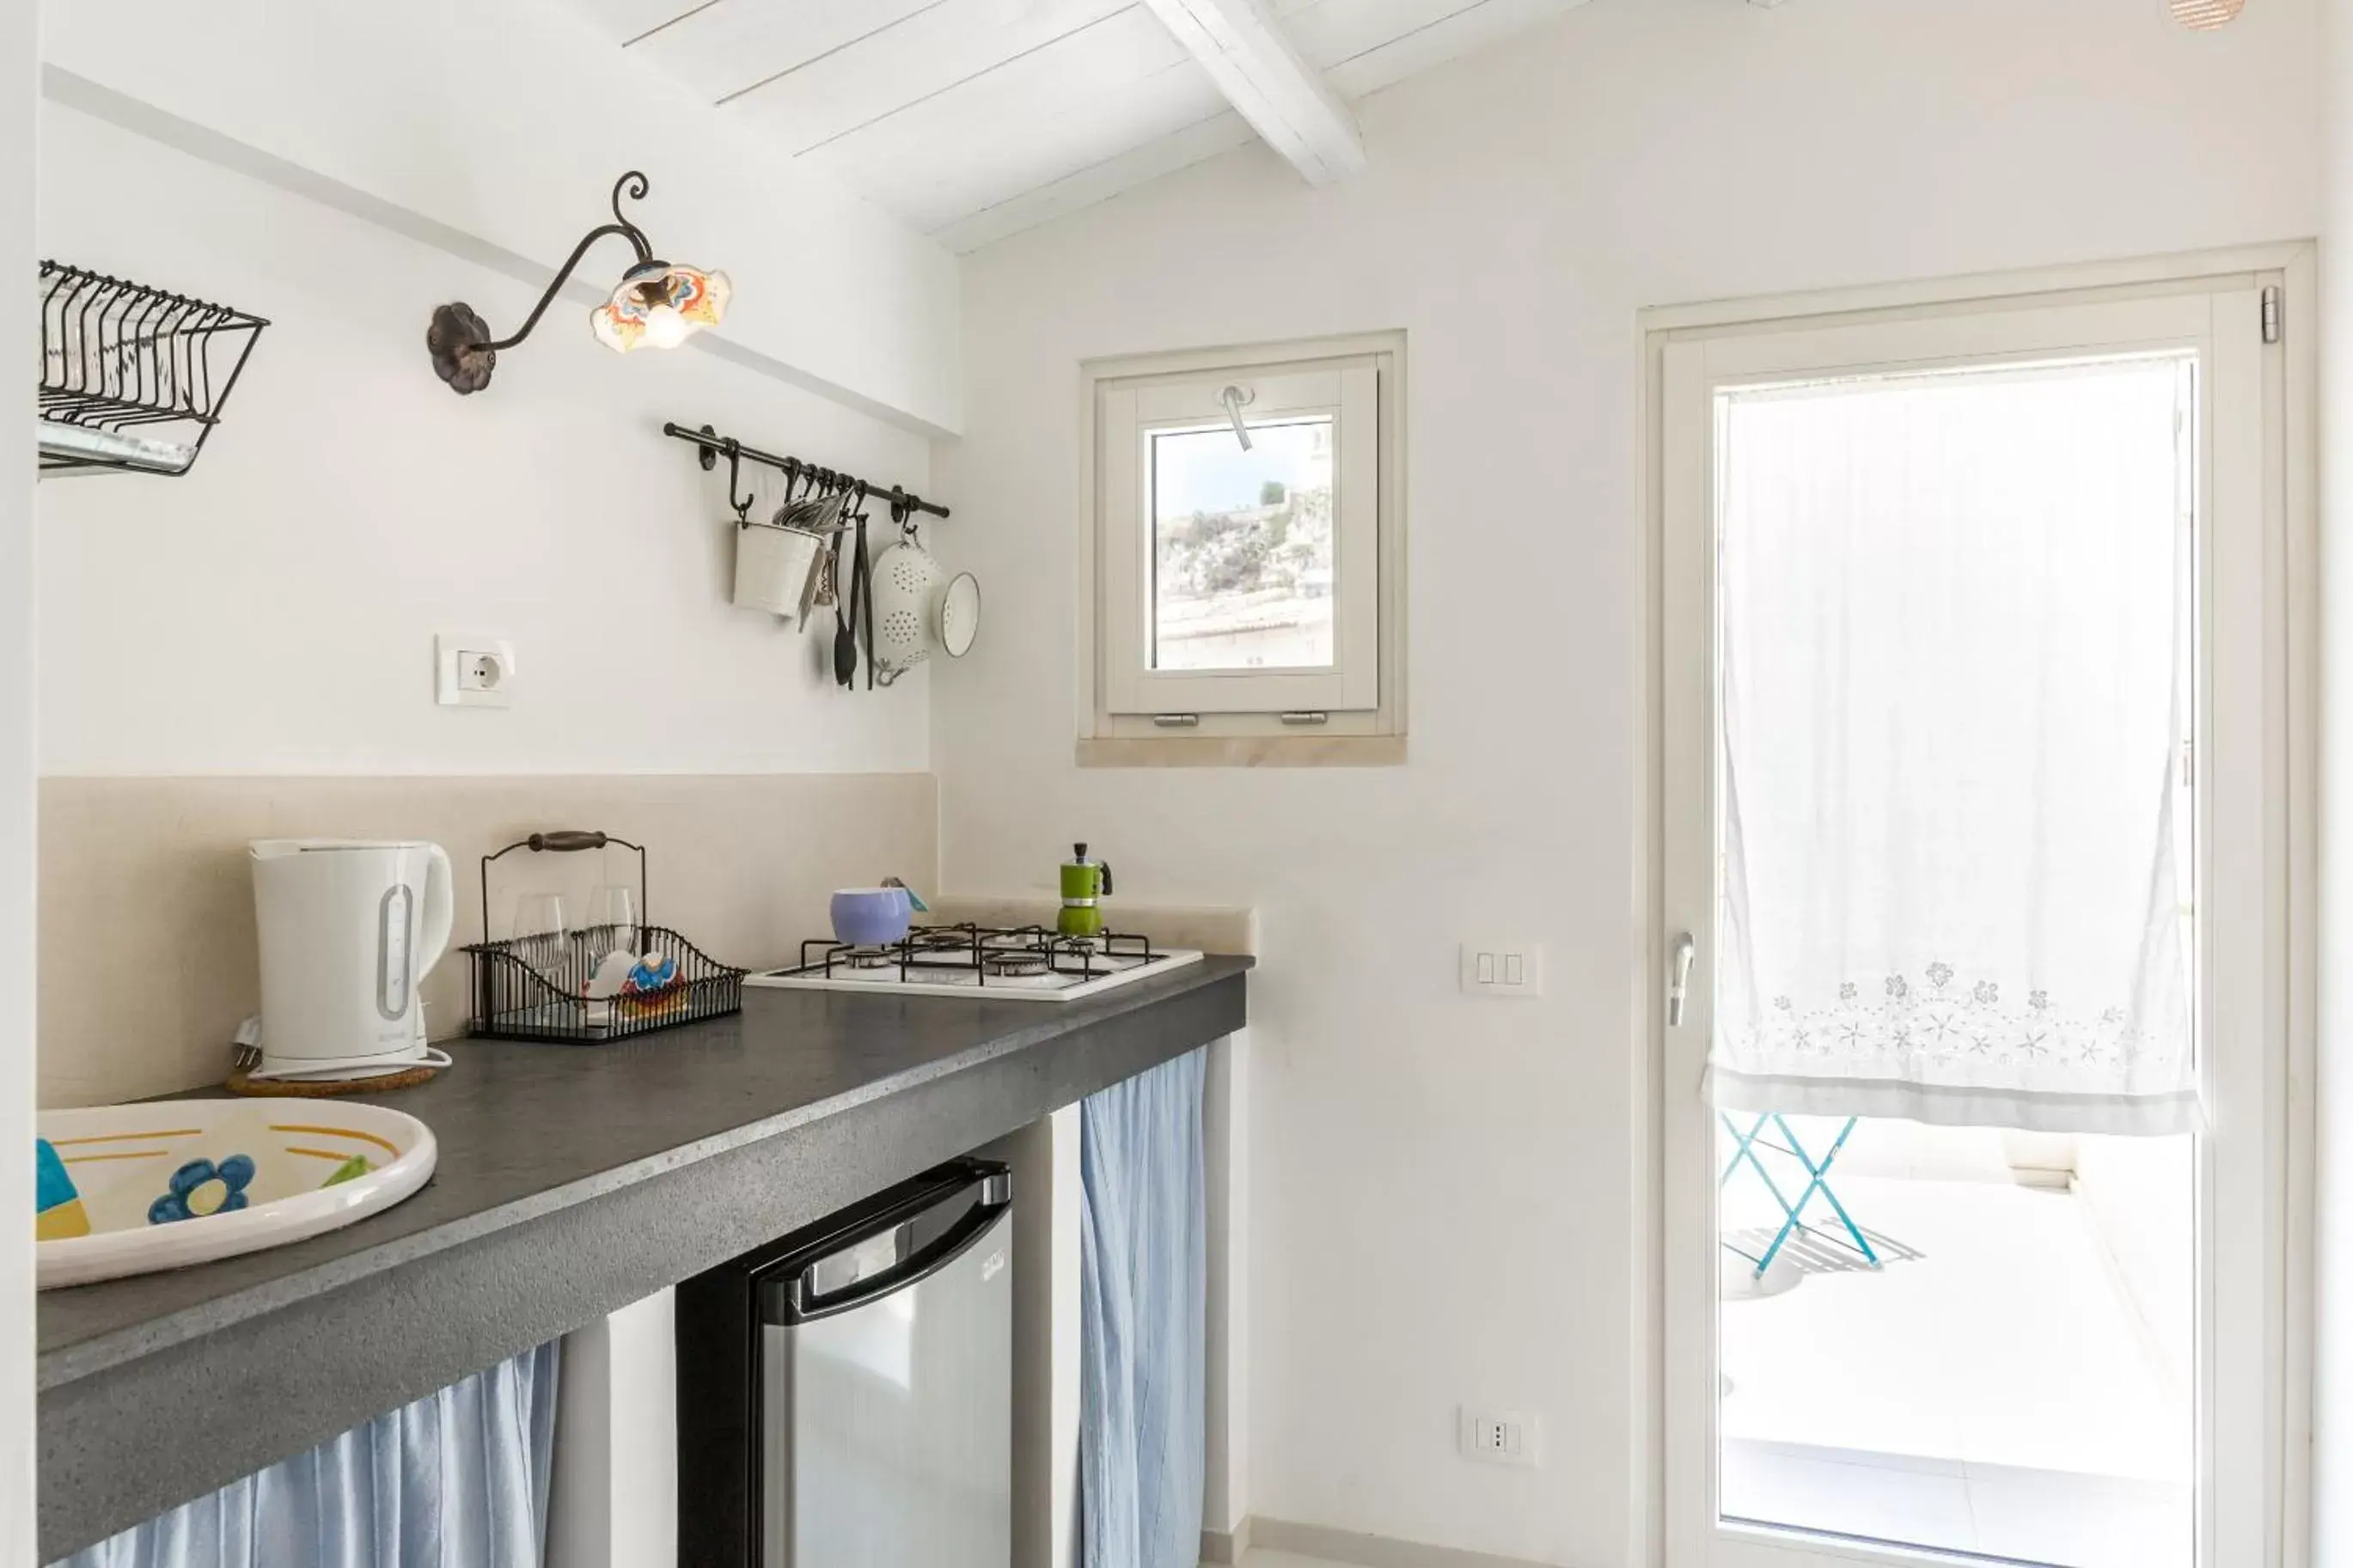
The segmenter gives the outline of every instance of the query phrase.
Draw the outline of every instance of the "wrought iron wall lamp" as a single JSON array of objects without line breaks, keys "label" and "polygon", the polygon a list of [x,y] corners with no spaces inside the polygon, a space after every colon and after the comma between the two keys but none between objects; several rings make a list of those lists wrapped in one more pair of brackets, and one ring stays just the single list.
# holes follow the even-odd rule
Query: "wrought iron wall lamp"
[{"label": "wrought iron wall lamp", "polygon": [[726,274],[657,259],[643,231],[620,211],[621,197],[642,200],[650,187],[645,174],[631,171],[617,181],[611,201],[614,219],[586,233],[517,331],[496,341],[480,316],[463,301],[438,307],[428,328],[427,344],[436,374],[461,395],[489,384],[500,350],[514,347],[527,338],[588,250],[599,239],[615,234],[628,239],[638,256],[606,300],[590,310],[590,324],[597,340],[617,352],[676,346],[698,331],[721,321],[733,289]]}]

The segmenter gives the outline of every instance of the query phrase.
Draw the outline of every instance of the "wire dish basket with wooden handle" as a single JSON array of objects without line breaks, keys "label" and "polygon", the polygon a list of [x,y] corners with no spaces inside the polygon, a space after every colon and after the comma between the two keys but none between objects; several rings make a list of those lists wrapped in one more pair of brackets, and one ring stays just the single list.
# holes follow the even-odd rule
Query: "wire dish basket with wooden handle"
[{"label": "wire dish basket with wooden handle", "polygon": [[[744,970],[719,963],[675,930],[653,924],[606,924],[480,942],[462,948],[472,963],[470,1034],[478,1037],[571,1044],[601,1044],[739,1012]],[[480,866],[484,930],[489,930],[491,865],[513,852],[567,853],[621,847],[638,856],[640,916],[647,910],[645,847],[600,831],[562,830],[532,835],[484,858]],[[636,958],[619,989],[606,993],[598,984],[613,955],[625,952]]]}]

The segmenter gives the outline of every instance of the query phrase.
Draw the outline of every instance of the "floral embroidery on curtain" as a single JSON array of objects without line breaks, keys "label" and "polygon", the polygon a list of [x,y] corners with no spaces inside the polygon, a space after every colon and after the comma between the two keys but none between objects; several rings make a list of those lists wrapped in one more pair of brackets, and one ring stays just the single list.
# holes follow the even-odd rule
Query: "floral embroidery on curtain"
[{"label": "floral embroidery on curtain", "polygon": [[1730,1110],[1878,1116],[2062,1131],[2172,1132],[2200,1124],[2189,984],[2189,800],[2179,768],[2191,706],[2190,470],[2184,434],[2196,430],[2190,363],[2182,356],[2152,355],[2105,363],[1868,377],[1726,394],[1718,404],[1722,880],[1709,1093]]}]

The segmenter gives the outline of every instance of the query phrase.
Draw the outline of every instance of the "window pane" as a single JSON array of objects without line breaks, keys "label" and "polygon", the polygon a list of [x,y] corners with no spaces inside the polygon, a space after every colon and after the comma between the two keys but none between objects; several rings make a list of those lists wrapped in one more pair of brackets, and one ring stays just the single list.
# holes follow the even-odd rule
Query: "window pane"
[{"label": "window pane", "polygon": [[1229,425],[1153,432],[1148,443],[1154,541],[1151,666],[1162,670],[1213,670],[1332,667],[1334,660],[1333,416],[1318,416],[1250,425],[1251,448],[1243,451]]}]

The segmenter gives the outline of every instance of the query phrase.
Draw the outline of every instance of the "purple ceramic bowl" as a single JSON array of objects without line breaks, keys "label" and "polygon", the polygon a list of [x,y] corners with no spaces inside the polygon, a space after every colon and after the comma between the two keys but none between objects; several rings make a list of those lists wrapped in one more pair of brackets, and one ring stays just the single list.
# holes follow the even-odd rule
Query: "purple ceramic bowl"
[{"label": "purple ceramic bowl", "polygon": [[898,886],[836,890],[830,900],[830,920],[837,941],[861,946],[889,945],[902,941],[909,931],[913,910],[908,890]]}]

